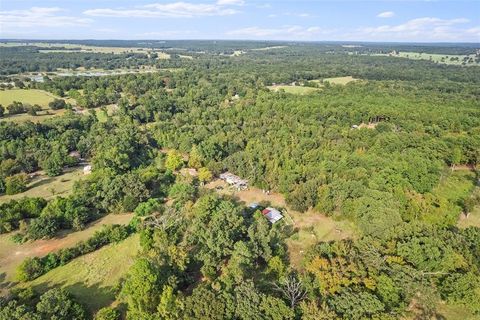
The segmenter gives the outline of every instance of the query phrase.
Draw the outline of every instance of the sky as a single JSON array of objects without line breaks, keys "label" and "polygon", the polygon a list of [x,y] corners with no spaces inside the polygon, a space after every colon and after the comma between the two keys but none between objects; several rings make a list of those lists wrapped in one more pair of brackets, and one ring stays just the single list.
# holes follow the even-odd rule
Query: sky
[{"label": "sky", "polygon": [[29,39],[156,39],[160,40],[179,39],[234,39],[271,40],[328,41],[435,42],[480,42],[480,0],[461,1],[421,0],[402,1],[398,0],[368,1],[352,0],[348,1],[306,0],[181,0],[46,0],[42,1],[22,0],[0,0],[0,38]]}]

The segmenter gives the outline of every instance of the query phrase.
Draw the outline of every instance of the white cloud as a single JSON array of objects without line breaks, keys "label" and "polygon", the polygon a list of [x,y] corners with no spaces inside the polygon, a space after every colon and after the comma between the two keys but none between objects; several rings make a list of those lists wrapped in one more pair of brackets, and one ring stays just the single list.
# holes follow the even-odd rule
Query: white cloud
[{"label": "white cloud", "polygon": [[321,34],[327,33],[327,30],[323,30],[319,27],[315,26],[313,27],[291,26],[285,26],[277,28],[263,28],[255,26],[230,31],[225,34],[232,36],[248,38],[278,39],[310,39],[315,36]]},{"label": "white cloud", "polygon": [[395,14],[393,11],[384,11],[386,12],[382,12],[377,15],[377,17],[382,18],[390,18],[396,15]]},{"label": "white cloud", "polygon": [[[137,7],[130,9],[126,9],[122,8],[118,9],[112,9],[108,8],[102,9],[92,9],[84,11],[84,14],[91,16],[108,17],[128,17],[151,18],[165,17],[176,18],[187,18],[205,16],[223,16],[236,14],[238,11],[234,9],[227,7],[223,4],[210,4],[179,2],[174,2],[172,3],[155,3]],[[226,0],[219,0],[225,2],[234,2],[238,5],[240,1]]]},{"label": "white cloud", "polygon": [[74,17],[61,14],[64,10],[57,7],[33,7],[29,9],[21,10],[0,11],[0,28],[3,32],[10,33],[14,31],[18,28],[47,27],[61,27],[84,26],[92,22],[92,19]]},{"label": "white cloud", "polygon": [[223,5],[240,5],[240,6],[245,4],[245,1],[243,0],[218,0],[217,3],[217,4],[222,6]]},{"label": "white cloud", "polygon": [[376,27],[371,27],[359,28],[349,36],[359,40],[399,41],[462,41],[468,38],[470,32],[470,37],[475,34],[475,30],[460,28],[458,25],[464,24],[470,21],[464,18],[450,19],[443,19],[432,17],[424,17],[410,20],[402,24],[394,25],[384,25]]}]

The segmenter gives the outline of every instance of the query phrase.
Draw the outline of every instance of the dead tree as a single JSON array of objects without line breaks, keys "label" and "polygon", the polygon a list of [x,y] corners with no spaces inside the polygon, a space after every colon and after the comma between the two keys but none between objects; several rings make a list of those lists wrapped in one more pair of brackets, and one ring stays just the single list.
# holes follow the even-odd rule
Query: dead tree
[{"label": "dead tree", "polygon": [[297,279],[297,277],[293,275],[290,275],[278,284],[274,283],[275,288],[283,294],[290,302],[291,308],[293,308],[306,297],[307,293],[305,289],[301,280]]},{"label": "dead tree", "polygon": [[181,215],[172,210],[168,210],[161,214],[162,215],[155,214],[147,217],[144,221],[144,225],[146,226],[150,226],[154,228],[160,229],[164,231],[178,224],[182,219]]}]

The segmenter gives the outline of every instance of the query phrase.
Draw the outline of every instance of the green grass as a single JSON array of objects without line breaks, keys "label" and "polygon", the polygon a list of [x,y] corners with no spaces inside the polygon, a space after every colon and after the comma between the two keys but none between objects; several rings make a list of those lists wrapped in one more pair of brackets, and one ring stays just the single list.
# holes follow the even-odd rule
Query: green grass
[{"label": "green grass", "polygon": [[115,287],[120,279],[124,276],[134,261],[136,256],[140,249],[139,236],[134,235],[129,238],[117,244],[110,245],[102,248],[94,252],[78,258],[63,266],[59,267],[36,279],[31,282],[21,285],[24,286],[32,285],[34,289],[43,292],[53,287],[63,287],[69,292],[92,313],[103,307],[110,305],[115,301]]},{"label": "green grass", "polygon": [[[39,111],[36,116],[29,115],[25,113],[8,116],[8,112],[3,118],[0,118],[0,121],[23,122],[28,121],[37,122],[41,122],[60,114],[64,114],[65,110],[53,110],[48,107],[49,102],[53,101],[57,96],[45,91],[36,89],[13,89],[7,90],[0,91],[0,104],[6,108],[7,106],[15,101],[33,105],[37,104],[42,107],[42,111]],[[75,104],[74,99],[66,99],[67,103]]]},{"label": "green grass", "polygon": [[337,77],[327,78],[323,79],[324,82],[328,82],[332,84],[345,85],[349,83],[354,81],[358,81],[358,79],[356,79],[351,76],[347,76],[343,77]]},{"label": "green grass", "polygon": [[35,241],[29,241],[21,244],[11,241],[11,237],[14,233],[0,234],[0,275],[4,276],[4,281],[11,282],[15,280],[15,271],[19,264],[27,257],[44,256],[51,252],[59,250],[63,248],[72,247],[79,242],[92,237],[95,232],[101,229],[104,225],[119,224],[125,225],[129,223],[133,214],[110,214],[95,221],[89,224],[88,227],[82,230],[73,232],[70,230],[62,230],[55,238]]},{"label": "green grass", "polygon": [[301,269],[304,255],[312,246],[319,242],[335,241],[350,238],[354,238],[357,233],[357,229],[352,222],[345,220],[338,221],[317,212],[311,210],[305,213],[299,213],[291,211],[290,214],[295,222],[293,226],[295,231],[286,241],[288,248],[290,263],[296,268]]},{"label": "green grass", "polygon": [[471,226],[480,228],[480,206],[476,206],[473,211],[469,214],[468,218],[466,218],[462,217],[458,222],[457,226],[460,228],[464,228],[471,227]]},{"label": "green grass", "polygon": [[316,92],[320,90],[319,88],[307,87],[302,86],[282,85],[276,85],[267,87],[271,90],[276,92],[280,90],[284,90],[287,93],[302,95],[310,94],[314,92]]},{"label": "green grass", "polygon": [[321,86],[322,85],[321,81],[325,82],[329,82],[331,84],[341,85],[345,85],[349,83],[354,81],[358,81],[360,79],[356,79],[351,76],[346,76],[342,77],[337,77],[325,78],[321,80],[319,79],[315,80],[311,80],[311,82],[313,82],[317,83]]},{"label": "green grass", "polygon": [[5,107],[14,102],[15,101],[31,104],[31,105],[36,104],[46,108],[50,102],[54,100],[55,96],[45,91],[36,89],[14,89],[8,90],[0,91],[0,103]]},{"label": "green grass", "polygon": [[48,200],[57,196],[65,196],[69,195],[73,187],[74,182],[82,178],[83,176],[83,165],[78,167],[70,168],[65,169],[65,173],[56,177],[49,177],[43,174],[41,174],[33,179],[28,185],[28,190],[22,193],[11,195],[4,195],[0,196],[0,203],[8,202],[13,199],[19,199],[25,197],[40,197]]},{"label": "green grass", "polygon": [[439,315],[443,317],[439,319],[452,320],[476,320],[480,319],[480,317],[474,315],[470,312],[463,306],[451,305],[442,303],[438,306],[437,310]]},{"label": "green grass", "polygon": [[452,202],[456,202],[469,196],[473,190],[475,186],[475,173],[471,171],[467,170],[458,170],[460,171],[449,172],[447,177],[443,178],[440,182],[439,185],[432,190],[433,194],[445,199],[447,199]]}]

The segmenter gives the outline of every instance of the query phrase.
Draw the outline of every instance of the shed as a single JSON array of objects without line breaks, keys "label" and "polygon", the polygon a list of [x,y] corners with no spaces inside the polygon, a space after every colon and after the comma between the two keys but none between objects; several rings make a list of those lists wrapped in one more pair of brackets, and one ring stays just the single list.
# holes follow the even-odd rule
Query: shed
[{"label": "shed", "polygon": [[92,170],[92,166],[90,165],[86,165],[83,169],[83,174],[86,175],[91,174]]},{"label": "shed", "polygon": [[276,209],[271,207],[265,208],[267,209],[262,210],[262,214],[273,224],[282,219],[283,217],[283,215]]}]

